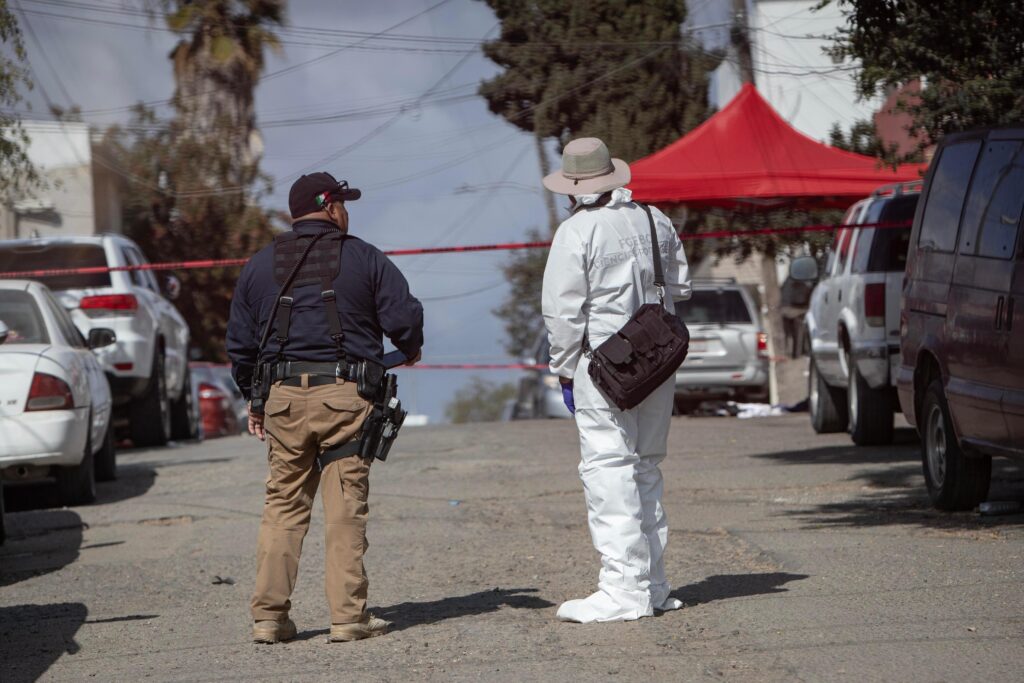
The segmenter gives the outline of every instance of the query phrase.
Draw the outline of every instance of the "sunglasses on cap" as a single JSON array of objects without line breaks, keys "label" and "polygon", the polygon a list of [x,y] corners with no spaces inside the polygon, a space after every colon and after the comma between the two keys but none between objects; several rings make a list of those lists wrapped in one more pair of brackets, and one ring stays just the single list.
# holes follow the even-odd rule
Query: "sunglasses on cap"
[{"label": "sunglasses on cap", "polygon": [[318,193],[314,198],[318,207],[322,209],[331,203],[337,201],[355,200],[360,198],[361,194],[360,190],[354,188],[350,188],[347,181],[340,181],[335,188]]}]

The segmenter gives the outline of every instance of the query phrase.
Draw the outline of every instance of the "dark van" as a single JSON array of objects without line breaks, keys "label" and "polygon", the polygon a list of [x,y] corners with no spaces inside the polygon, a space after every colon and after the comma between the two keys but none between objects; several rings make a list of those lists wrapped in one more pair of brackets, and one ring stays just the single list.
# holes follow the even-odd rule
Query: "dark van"
[{"label": "dark van", "polygon": [[934,506],[946,510],[968,510],[985,500],[989,486],[992,456],[1024,457],[1024,239],[1021,222],[1024,199],[1024,128],[975,131],[945,137],[928,172],[912,228],[901,306],[901,361],[897,374],[897,389],[903,412],[921,435],[924,476]]}]

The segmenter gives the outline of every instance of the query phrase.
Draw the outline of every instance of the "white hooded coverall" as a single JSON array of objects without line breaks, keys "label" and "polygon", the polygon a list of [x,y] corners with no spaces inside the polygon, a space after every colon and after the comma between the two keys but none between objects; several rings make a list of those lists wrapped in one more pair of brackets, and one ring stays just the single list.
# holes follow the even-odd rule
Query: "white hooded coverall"
[{"label": "white hooded coverall", "polygon": [[[680,608],[681,602],[669,597],[670,586],[664,571],[663,553],[667,542],[667,522],[661,503],[663,484],[658,464],[665,458],[674,391],[674,378],[670,378],[639,405],[624,412],[608,401],[588,376],[588,360],[582,349],[585,335],[594,349],[620,329],[642,304],[657,302],[648,218],[642,208],[631,201],[631,191],[619,187],[606,206],[580,210],[561,224],[555,235],[544,273],[542,308],[551,348],[550,370],[559,376],[574,379],[575,417],[580,436],[581,451],[580,476],[583,481],[591,536],[602,561],[597,592],[585,599],[567,601],[557,610],[560,619],[582,622],[628,620],[653,615],[653,611]],[[666,284],[665,308],[674,310],[673,300],[690,297],[689,271],[682,245],[667,216],[652,206]],[[582,197],[585,204],[597,197]]]}]

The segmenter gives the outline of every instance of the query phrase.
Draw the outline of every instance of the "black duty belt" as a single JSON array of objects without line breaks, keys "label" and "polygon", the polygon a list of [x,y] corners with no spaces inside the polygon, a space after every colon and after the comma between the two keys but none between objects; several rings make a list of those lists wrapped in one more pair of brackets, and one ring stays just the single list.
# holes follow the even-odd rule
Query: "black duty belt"
[{"label": "black duty belt", "polygon": [[[270,384],[284,380],[290,385],[301,385],[301,380],[296,384],[292,384],[289,380],[300,379],[302,375],[310,375],[310,386],[316,386],[321,384],[334,383],[334,378],[339,378],[349,381],[356,381],[356,363],[341,360],[334,362],[288,361],[279,361],[270,364]],[[312,376],[316,376],[315,384]]]}]

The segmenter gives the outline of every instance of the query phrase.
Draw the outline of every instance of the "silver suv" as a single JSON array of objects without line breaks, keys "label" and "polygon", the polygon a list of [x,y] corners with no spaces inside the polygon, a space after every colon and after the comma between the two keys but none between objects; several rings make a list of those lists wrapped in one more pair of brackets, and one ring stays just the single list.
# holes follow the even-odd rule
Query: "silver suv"
[{"label": "silver suv", "polygon": [[677,413],[691,412],[705,399],[731,399],[752,402],[767,402],[769,395],[769,360],[767,350],[767,337],[760,322],[757,305],[748,288],[728,279],[714,280],[692,280],[692,295],[689,300],[675,302],[675,312],[687,325],[691,335],[688,356],[676,374],[675,408]]},{"label": "silver suv", "polygon": [[[812,296],[805,319],[810,343],[809,399],[812,425],[817,433],[848,431],[857,445],[890,443],[893,437],[894,413],[900,410],[894,388],[900,338],[900,299],[910,233],[909,222],[913,219],[921,189],[921,181],[883,187],[851,207],[844,218]],[[790,274],[796,279],[813,280],[820,276],[816,261],[809,256],[793,261]],[[908,223],[906,228],[862,228],[857,226],[880,223]]]},{"label": "silver suv", "polygon": [[[87,337],[93,328],[108,328],[115,331],[117,342],[109,347],[97,350],[96,354],[107,376],[113,397],[115,426],[128,426],[128,434],[136,446],[159,446],[171,439],[195,438],[199,431],[198,407],[191,386],[187,363],[190,333],[187,323],[169,299],[176,298],[180,285],[173,276],[164,276],[162,288],[151,270],[140,270],[47,275],[35,278],[49,287],[59,301],[69,312],[77,328]],[[148,262],[135,242],[121,235],[103,235],[0,241],[0,272],[15,271],[144,265]]]}]

